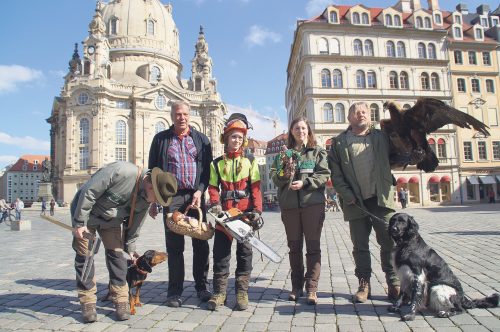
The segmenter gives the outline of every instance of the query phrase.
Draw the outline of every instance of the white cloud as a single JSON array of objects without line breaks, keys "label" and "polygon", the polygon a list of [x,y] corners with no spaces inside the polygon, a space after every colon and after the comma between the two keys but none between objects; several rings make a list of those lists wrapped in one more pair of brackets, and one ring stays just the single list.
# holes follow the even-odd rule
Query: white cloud
[{"label": "white cloud", "polygon": [[20,85],[24,83],[28,83],[42,79],[43,75],[41,71],[18,65],[0,65],[0,93],[3,92],[15,91],[18,87]]},{"label": "white cloud", "polygon": [[277,43],[281,41],[281,35],[266,28],[256,25],[250,27],[248,35],[245,37],[245,41],[249,44],[250,47],[255,45],[262,46],[268,41],[273,43]]},{"label": "white cloud", "polygon": [[33,150],[40,150],[48,152],[50,149],[50,142],[37,139],[29,136],[19,137],[12,136],[4,132],[0,132],[0,143],[9,145],[13,145],[21,148]]},{"label": "white cloud", "polygon": [[[246,107],[243,107],[235,105],[226,104],[228,108],[228,116],[233,113],[240,113],[245,114],[248,120],[254,129],[249,131],[248,135],[253,138],[260,140],[269,140],[273,138],[281,133],[288,128],[287,127],[286,124],[279,119],[276,115],[276,111],[271,108],[267,107],[265,109],[265,114],[275,114],[275,116],[263,115],[264,112],[259,112],[255,110],[250,106]],[[273,120],[276,119],[276,131],[273,125]]]},{"label": "white cloud", "polygon": [[229,63],[230,66],[233,67],[234,67],[238,64],[236,60],[232,59],[231,59]]},{"label": "white cloud", "polygon": [[19,157],[15,156],[7,155],[0,155],[0,168],[2,168],[7,165],[12,164],[17,161]]},{"label": "white cloud", "polygon": [[306,5],[306,11],[308,16],[311,17],[316,16],[320,14],[324,11],[326,7],[334,3],[333,2],[332,0],[309,0]]}]

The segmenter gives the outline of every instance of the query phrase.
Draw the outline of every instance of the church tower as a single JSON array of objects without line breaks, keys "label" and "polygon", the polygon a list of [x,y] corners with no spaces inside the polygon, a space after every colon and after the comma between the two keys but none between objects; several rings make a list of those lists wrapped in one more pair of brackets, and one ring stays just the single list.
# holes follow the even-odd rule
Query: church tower
[{"label": "church tower", "polygon": [[218,138],[223,128],[223,116],[228,112],[216,88],[216,82],[212,75],[213,62],[208,53],[208,46],[201,28],[195,48],[195,57],[192,62],[191,78],[182,80],[182,65],[180,61],[179,34],[172,15],[172,4],[163,5],[160,0],[111,0],[106,3],[97,0],[95,12],[90,22],[88,36],[83,40],[81,55],[76,44],[69,65],[69,69],[59,96],[55,97],[51,115],[47,120],[51,125],[51,159],[53,163],[53,193],[57,200],[70,202],[78,188],[94,173],[106,164],[121,160],[131,162],[142,167],[147,167],[150,147],[153,135],[171,126],[170,106],[173,101],[184,100],[191,105],[191,125],[208,136],[212,143],[214,156],[222,154],[223,147]]}]

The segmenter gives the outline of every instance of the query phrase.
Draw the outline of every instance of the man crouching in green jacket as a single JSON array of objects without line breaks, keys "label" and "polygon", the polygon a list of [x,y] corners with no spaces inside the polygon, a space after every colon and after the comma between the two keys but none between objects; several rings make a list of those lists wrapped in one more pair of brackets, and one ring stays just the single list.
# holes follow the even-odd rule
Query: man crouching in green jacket
[{"label": "man crouching in green jacket", "polygon": [[[177,183],[174,176],[157,168],[142,171],[138,166],[127,162],[114,162],[96,172],[77,192],[71,204],[71,216],[74,229],[73,248],[76,252],[75,265],[78,295],[82,308],[83,319],[86,324],[97,320],[96,307],[96,281],[94,277],[94,266],[91,266],[90,274],[86,280],[81,280],[85,260],[88,249],[88,240],[84,237],[85,233],[95,234],[97,230],[105,249],[106,265],[109,273],[110,287],[110,295],[115,300],[116,316],[118,320],[127,320],[130,316],[129,309],[128,286],[126,279],[127,269],[127,261],[124,255],[124,250],[134,257],[138,256],[135,252],[135,243],[139,235],[140,228],[145,220],[151,203],[158,203],[167,207],[177,190]],[[122,223],[124,233],[122,236]]]}]

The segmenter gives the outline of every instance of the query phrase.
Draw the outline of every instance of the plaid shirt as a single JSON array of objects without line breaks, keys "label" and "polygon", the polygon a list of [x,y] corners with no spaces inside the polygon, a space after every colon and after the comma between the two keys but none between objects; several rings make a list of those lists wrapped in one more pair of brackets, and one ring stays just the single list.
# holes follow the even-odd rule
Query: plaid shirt
[{"label": "plaid shirt", "polygon": [[171,141],[167,151],[167,171],[175,175],[176,179],[177,179],[178,189],[195,189],[196,173],[197,173],[196,162],[197,155],[198,153],[192,137],[188,134],[180,137],[174,136]]}]

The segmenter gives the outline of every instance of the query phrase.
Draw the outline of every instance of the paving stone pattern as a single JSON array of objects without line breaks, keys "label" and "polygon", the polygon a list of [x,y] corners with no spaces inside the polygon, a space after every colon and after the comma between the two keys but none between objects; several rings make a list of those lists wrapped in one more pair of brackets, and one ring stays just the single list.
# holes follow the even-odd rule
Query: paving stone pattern
[{"label": "paving stone pattern", "polygon": [[[70,232],[39,218],[38,211],[27,209],[23,216],[32,220],[32,231],[15,232],[0,223],[0,331],[197,331],[398,331],[500,331],[500,308],[488,309],[475,309],[451,318],[437,319],[429,312],[422,313],[412,322],[401,322],[399,316],[387,312],[385,277],[379,266],[379,250],[375,238],[371,238],[373,274],[372,279],[372,299],[363,304],[352,304],[350,295],[357,290],[349,231],[339,212],[328,212],[321,241],[322,257],[322,268],[319,286],[319,300],[316,306],[307,305],[303,297],[297,304],[287,301],[290,285],[286,238],[279,212],[265,212],[265,224],[260,237],[284,257],[281,263],[275,264],[254,252],[254,266],[249,293],[250,305],[247,311],[235,311],[234,279],[230,279],[228,304],[215,312],[208,311],[206,305],[197,299],[192,278],[192,250],[190,241],[186,241],[185,261],[187,265],[183,307],[171,309],[165,305],[167,284],[167,263],[157,266],[147,279],[141,291],[141,299],[144,304],[128,322],[115,321],[111,302],[98,301],[98,322],[91,324],[83,324],[80,317],[80,307],[76,297]],[[485,205],[405,209],[419,222],[423,238],[444,257],[461,281],[467,296],[480,297],[500,291],[500,204]],[[141,252],[150,249],[165,250],[162,222],[149,219],[144,226],[137,246]],[[108,278],[102,249],[96,257],[98,296],[103,297],[107,291]],[[69,213],[67,209],[58,209],[55,216],[69,225]],[[233,253],[231,269],[233,278],[235,262]]]}]

